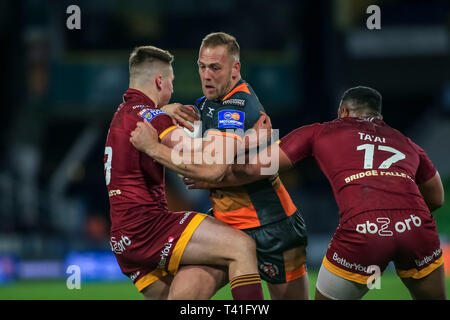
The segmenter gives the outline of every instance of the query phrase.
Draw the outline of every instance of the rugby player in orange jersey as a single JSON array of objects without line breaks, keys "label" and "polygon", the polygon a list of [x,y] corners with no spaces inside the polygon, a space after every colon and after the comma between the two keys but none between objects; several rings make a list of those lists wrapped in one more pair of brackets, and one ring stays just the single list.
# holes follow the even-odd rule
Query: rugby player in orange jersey
[{"label": "rugby player in orange jersey", "polygon": [[[184,130],[174,125],[173,119],[159,108],[169,102],[173,89],[174,76],[171,64],[174,57],[168,52],[151,46],[137,47],[130,56],[129,64],[130,74],[130,85],[112,119],[105,147],[104,167],[105,178],[110,200],[111,236],[111,247],[123,273],[131,279],[139,291],[148,299],[209,299],[218,289],[216,278],[223,276],[225,267],[232,284],[232,295],[234,299],[263,299],[260,277],[258,273],[254,241],[248,235],[206,215],[194,212],[172,212],[168,210],[165,194],[164,167],[149,156],[135,149],[130,142],[130,133],[140,120],[153,125],[157,134],[156,138],[170,145],[172,141],[171,136],[177,134],[189,139]],[[207,172],[202,171],[201,178],[211,181],[220,180],[226,168],[224,164],[215,166]],[[184,287],[180,281],[184,271],[190,278],[197,280],[188,288]]]},{"label": "rugby player in orange jersey", "polygon": [[[445,279],[442,252],[435,222],[431,213],[444,203],[444,191],[439,174],[424,151],[403,134],[389,126],[381,118],[381,96],[376,90],[366,87],[354,87],[344,93],[338,111],[338,118],[334,121],[303,126],[283,137],[278,144],[272,144],[267,153],[278,152],[280,170],[287,170],[306,157],[314,157],[331,184],[339,209],[340,223],[332,239],[320,270],[316,286],[316,299],[360,299],[369,291],[368,284],[373,278],[375,271],[383,272],[389,262],[393,261],[398,275],[409,290],[413,299],[446,299]],[[222,185],[237,185],[263,178],[260,170],[265,166],[260,163],[254,165],[235,165],[222,181]],[[190,188],[210,188],[215,186],[187,179]]]},{"label": "rugby player in orange jersey", "polygon": [[[210,190],[210,197],[215,218],[247,233],[255,240],[259,271],[262,279],[267,281],[271,299],[309,299],[309,283],[305,265],[307,240],[305,226],[301,213],[294,204],[275,170],[274,175],[261,181],[230,188],[217,186]],[[217,137],[226,136],[241,141],[243,132],[254,127],[264,109],[251,86],[240,77],[240,48],[234,36],[221,32],[208,34],[203,40],[199,51],[198,66],[204,96],[198,100],[195,106],[201,115],[202,131],[205,135]],[[145,148],[145,139],[140,139],[143,143],[139,143],[137,134],[133,142],[137,147],[150,149],[148,144]],[[161,161],[162,151],[155,160]],[[181,168],[173,168],[181,174]]]}]

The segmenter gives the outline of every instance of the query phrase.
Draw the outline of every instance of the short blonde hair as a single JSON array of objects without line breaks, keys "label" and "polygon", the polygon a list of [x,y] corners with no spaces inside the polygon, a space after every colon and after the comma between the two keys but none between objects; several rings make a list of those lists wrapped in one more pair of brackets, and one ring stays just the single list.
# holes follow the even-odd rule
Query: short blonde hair
[{"label": "short blonde hair", "polygon": [[129,66],[130,76],[132,76],[136,73],[139,73],[139,68],[145,64],[152,64],[155,62],[166,64],[169,66],[173,63],[174,57],[169,51],[165,50],[152,46],[139,46],[134,49],[130,55],[129,60]]},{"label": "short blonde hair", "polygon": [[228,53],[232,56],[238,61],[240,57],[240,47],[235,37],[226,33],[222,32],[214,32],[216,33],[211,33],[204,37],[201,44],[200,49],[201,50],[204,48],[214,48],[222,45],[226,46]]}]

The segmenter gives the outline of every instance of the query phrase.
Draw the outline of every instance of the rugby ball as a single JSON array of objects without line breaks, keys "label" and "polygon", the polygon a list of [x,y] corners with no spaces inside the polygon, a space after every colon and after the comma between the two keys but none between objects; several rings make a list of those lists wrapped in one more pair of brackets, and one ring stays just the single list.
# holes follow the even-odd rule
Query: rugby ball
[{"label": "rugby ball", "polygon": [[202,136],[202,129],[201,116],[199,111],[195,106],[191,105],[186,105],[187,107],[191,107],[198,116],[200,120],[193,122],[195,123],[189,122],[188,123],[194,127],[194,132],[193,132],[186,128],[183,128],[186,133],[192,138],[201,138]]}]

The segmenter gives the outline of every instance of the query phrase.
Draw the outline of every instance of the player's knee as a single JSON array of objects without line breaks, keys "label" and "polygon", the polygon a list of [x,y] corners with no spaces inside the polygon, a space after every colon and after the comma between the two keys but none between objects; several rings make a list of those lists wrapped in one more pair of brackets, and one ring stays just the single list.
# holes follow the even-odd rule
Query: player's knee
[{"label": "player's knee", "polygon": [[242,255],[247,256],[250,254],[256,254],[256,245],[254,241],[251,237],[246,234],[242,232],[242,234],[238,237],[235,239],[237,240],[235,244],[236,249],[235,252]]},{"label": "player's knee", "polygon": [[213,267],[215,268],[204,266],[205,267],[191,266],[183,266],[172,283],[168,297],[169,300],[205,300],[209,299],[222,287],[227,283],[227,268]]},{"label": "player's knee", "polygon": [[167,298],[169,300],[188,300],[197,299],[198,297],[199,291],[199,287],[198,283],[194,282],[193,282],[189,288],[187,287],[178,286],[171,288]]},{"label": "player's knee", "polygon": [[141,293],[147,301],[148,300],[163,300],[168,298],[169,292],[169,287],[156,286],[152,286],[150,285],[142,290]]}]

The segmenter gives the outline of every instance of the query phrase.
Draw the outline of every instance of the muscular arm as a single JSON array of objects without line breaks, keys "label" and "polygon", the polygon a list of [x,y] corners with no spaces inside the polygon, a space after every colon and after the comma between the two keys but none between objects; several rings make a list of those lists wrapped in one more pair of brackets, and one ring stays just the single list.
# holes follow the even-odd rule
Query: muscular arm
[{"label": "muscular arm", "polygon": [[[283,150],[280,149],[278,144],[274,143],[265,150],[266,154],[263,155],[260,153],[250,158],[246,159],[246,164],[234,164],[228,167],[222,180],[218,183],[211,183],[197,182],[191,179],[185,179],[185,183],[187,184],[189,189],[204,189],[219,188],[237,186],[248,184],[260,180],[265,179],[281,171],[285,171],[290,169],[294,166],[291,161]],[[279,169],[273,172],[274,167]]]},{"label": "muscular arm", "polygon": [[[317,129],[320,128],[320,124],[314,124],[295,129],[281,139],[280,144],[276,143],[272,144],[266,149],[260,149],[258,154],[252,155],[246,160],[245,164],[234,164],[231,172],[230,169],[220,183],[221,184],[210,185],[209,188],[215,188],[230,186],[237,186],[246,184],[269,177],[275,174],[279,171],[284,171],[292,168],[294,164],[304,158],[312,155],[312,143],[314,135]],[[208,188],[204,183],[198,184],[191,180],[184,183],[190,185],[189,189],[202,188]]]},{"label": "muscular arm", "polygon": [[[242,143],[232,135],[224,134],[217,132],[204,139],[191,139],[182,129],[173,129],[162,137],[161,143],[158,143],[158,138],[157,133],[153,126],[147,122],[140,122],[131,134],[130,142],[139,150],[145,153],[161,164],[187,177],[204,181],[216,183],[222,180],[228,167],[233,161],[238,150],[242,150],[244,148]],[[257,141],[259,141],[259,129],[270,129],[270,119],[263,113],[255,126]],[[245,143],[246,146],[254,146],[251,144]]]},{"label": "muscular arm", "polygon": [[235,185],[240,185],[249,183],[266,178],[278,173],[278,171],[285,171],[293,167],[293,164],[284,151],[279,147],[278,143],[274,143],[262,150],[258,154],[248,158],[248,162],[245,164],[234,164],[232,167],[232,174],[228,175],[224,177],[223,183],[229,183]]},{"label": "muscular arm", "polygon": [[[164,135],[164,136],[159,144],[157,133],[153,126],[147,122],[138,122],[135,130],[132,131],[130,141],[138,150],[145,153],[164,166],[177,172],[185,176],[209,182],[219,182],[224,176],[227,165],[224,159],[223,149],[215,148],[214,142],[220,145],[219,139],[223,139],[222,145],[226,145],[228,137],[216,137],[216,139],[202,144],[203,148],[194,147],[195,142],[181,129],[177,128]],[[208,152],[210,162],[205,162],[204,159]]]},{"label": "muscular arm", "polygon": [[438,172],[436,172],[435,176],[430,179],[424,183],[418,185],[420,191],[423,196],[425,201],[431,212],[439,208],[443,205],[444,201],[444,191],[442,183],[440,176]]},{"label": "muscular arm", "polygon": [[193,106],[188,106],[177,103],[172,103],[159,108],[163,111],[169,115],[173,120],[175,124],[179,124],[194,133],[194,128],[191,124],[195,121],[197,121],[200,119]]}]

